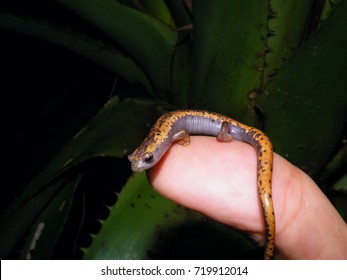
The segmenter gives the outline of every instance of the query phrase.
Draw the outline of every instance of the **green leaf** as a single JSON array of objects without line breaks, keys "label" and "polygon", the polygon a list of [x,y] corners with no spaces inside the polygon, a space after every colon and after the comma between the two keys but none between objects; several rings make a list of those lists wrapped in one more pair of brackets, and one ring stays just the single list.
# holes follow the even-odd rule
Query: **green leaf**
[{"label": "green leaf", "polygon": [[345,170],[347,165],[347,143],[345,143],[341,148],[341,149],[336,152],[334,156],[327,164],[324,168],[319,177],[319,182],[324,182],[329,178],[341,173],[341,171]]},{"label": "green leaf", "polygon": [[148,184],[144,173],[134,175],[120,195],[116,205],[111,209],[111,213],[106,222],[103,222],[101,231],[95,236],[91,247],[85,249],[85,259],[148,259],[147,249],[154,240],[155,231],[160,230],[161,223],[166,219],[171,223],[175,221],[179,215],[169,215],[176,207],[178,212],[183,211],[178,208],[176,204],[164,199],[154,192]]},{"label": "green leaf", "polygon": [[[17,243],[24,235],[38,217],[41,212],[47,207],[52,200],[59,192],[65,186],[65,182],[62,180],[43,189],[37,194],[20,205],[20,207],[11,213],[11,215],[6,217],[1,220],[0,225],[0,255],[1,259],[8,257],[8,254],[12,251],[14,247]],[[29,248],[27,246],[27,255],[31,250],[30,245]],[[33,235],[31,241],[36,238]],[[36,229],[33,230],[37,233]]]},{"label": "green leaf", "polygon": [[[31,225],[30,231],[25,240],[26,240],[24,247],[21,252],[21,259],[49,259],[53,246],[56,242],[66,222],[71,206],[73,199],[73,195],[80,181],[80,176],[67,181],[63,187],[54,195],[43,211],[40,211],[40,215],[38,217]],[[21,220],[16,222],[20,224]],[[14,233],[18,235],[18,232]]]},{"label": "green leaf", "polygon": [[87,36],[53,24],[28,18],[24,18],[9,14],[0,14],[0,28],[20,33],[41,39],[73,51],[91,60],[104,66],[129,82],[134,83],[141,84],[150,91],[151,89],[149,83],[141,70],[130,57],[125,56],[116,50],[111,46],[92,39]]},{"label": "green leaf", "polygon": [[170,83],[170,69],[171,61],[177,34],[171,30],[168,26],[153,18],[145,14],[121,4],[113,0],[89,0],[87,6],[85,0],[55,0],[64,5],[90,22],[109,36],[130,55],[145,73],[153,88],[153,96],[163,101],[168,100],[168,95]]},{"label": "green leaf", "polygon": [[[115,206],[111,208],[111,213],[107,220],[102,222],[101,231],[94,238],[92,245],[84,250],[84,259],[158,259],[162,258],[199,259],[223,258],[227,259],[239,257],[244,252],[253,248],[249,241],[222,225],[212,221],[207,221],[201,214],[184,208],[162,197],[149,186],[144,173],[133,175],[121,193]],[[215,239],[210,236],[220,237]]]},{"label": "green leaf", "polygon": [[263,84],[266,85],[274,74],[281,68],[286,61],[292,57],[293,53],[300,44],[305,34],[307,20],[312,7],[312,0],[307,1],[297,0],[288,1],[278,0],[273,0],[271,3],[271,15],[268,22],[268,27],[270,35],[267,39],[267,43],[268,51],[264,54],[266,62],[264,69],[264,79]]},{"label": "green leaf", "polygon": [[347,31],[347,2],[334,7],[334,14],[323,24],[318,32],[312,36],[287,64],[282,68],[268,87],[269,97],[262,95],[258,100],[260,108],[266,113],[266,132],[272,141],[277,152],[313,176],[317,175],[333,152],[339,139],[347,117],[347,83],[342,73],[347,73],[347,39],[345,35]]},{"label": "green leaf", "polygon": [[[62,149],[48,164],[41,172],[23,191],[12,206],[7,212],[6,216],[9,216],[16,209],[22,205],[29,199],[33,197],[52,181],[66,171],[90,158],[108,156],[121,158],[130,153],[143,138],[149,129],[149,124],[152,124],[157,117],[158,113],[155,105],[149,103],[147,104],[141,101],[136,102],[130,100],[119,103],[117,98],[112,98],[100,111],[85,127],[80,130],[70,142],[65,145]],[[134,115],[140,117],[135,119]]]},{"label": "green leaf", "polygon": [[[144,11],[151,16],[170,26],[172,26],[172,18],[169,10],[164,0],[155,0],[157,1],[149,0],[132,0],[127,2],[133,2],[134,7],[138,7],[139,10]],[[124,3],[127,4],[129,3]]]},{"label": "green leaf", "polygon": [[264,58],[258,55],[266,50],[265,42],[267,37],[267,18],[270,11],[268,1],[263,0],[255,1],[231,1],[217,0],[215,1],[196,1],[193,6],[194,22],[194,41],[191,84],[191,96],[190,103],[192,107],[208,109],[233,116],[240,120],[246,119],[249,112],[248,101],[248,95],[262,84],[262,69],[264,65]]},{"label": "green leaf", "polygon": [[189,90],[189,81],[191,74],[191,51],[192,46],[190,40],[176,46],[175,51],[173,55],[172,65],[171,88],[172,97],[171,98],[171,103],[178,108],[188,108],[188,101],[190,93]]},{"label": "green leaf", "polygon": [[334,184],[333,189],[338,190],[342,190],[346,192],[347,195],[347,172],[343,177]]},{"label": "green leaf", "polygon": [[191,17],[189,9],[189,7],[185,6],[185,1],[170,0],[166,0],[166,2],[170,10],[175,23],[176,28],[178,28],[191,24]]},{"label": "green leaf", "polygon": [[132,101],[130,100],[119,103],[116,97],[108,102],[92,120],[68,143],[62,149],[30,184],[24,188],[22,193],[15,200],[15,201],[7,211],[1,221],[2,233],[0,240],[11,239],[12,242],[4,242],[4,248],[0,251],[6,254],[12,249],[18,239],[34,222],[52,198],[60,192],[64,185],[61,181],[51,186],[50,185],[59,175],[62,181],[64,172],[75,166],[91,158],[104,156],[123,157],[131,152],[134,148],[144,137],[148,130],[148,125],[153,123],[158,115],[157,110],[155,105],[141,101]]}]

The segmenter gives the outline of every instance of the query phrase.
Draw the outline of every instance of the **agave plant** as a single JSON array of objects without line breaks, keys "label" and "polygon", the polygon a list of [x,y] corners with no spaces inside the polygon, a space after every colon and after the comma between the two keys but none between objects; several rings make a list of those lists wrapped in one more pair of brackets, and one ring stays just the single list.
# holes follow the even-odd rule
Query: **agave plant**
[{"label": "agave plant", "polygon": [[[102,201],[109,212],[107,218],[95,217],[101,224],[101,230],[89,233],[92,243],[82,249],[86,259],[212,258],[239,258],[254,247],[245,239],[221,225],[163,198],[151,189],[144,174],[131,175],[130,164],[124,159],[142,140],[157,117],[165,111],[180,108],[200,108],[223,113],[247,124],[261,128],[272,140],[275,151],[306,172],[324,188],[342,215],[346,215],[346,151],[347,83],[343,76],[347,71],[347,3],[343,1],[316,0],[268,1],[263,0],[247,1],[105,0],[56,0],[55,7],[59,6],[60,20],[46,19],[42,20],[5,10],[0,15],[0,27],[4,33],[19,33],[65,48],[107,69],[108,75],[113,75],[121,86],[114,86],[114,96],[99,106],[98,112],[91,113],[86,103],[85,119],[75,116],[67,121],[68,132],[61,127],[59,141],[65,141],[59,152],[50,155],[50,160],[14,198],[1,219],[0,250],[2,258],[51,258],[63,236],[70,235],[77,240],[71,247],[79,246],[78,237],[81,233],[80,215],[74,221],[79,225],[71,232],[66,230],[67,222],[73,215],[72,206],[80,201],[82,182],[89,173],[97,172],[99,165],[110,166],[115,170],[107,169],[107,177],[127,178],[113,203]],[[90,101],[97,100],[99,94],[93,90]],[[82,203],[81,209],[88,208],[88,203]],[[68,14],[68,25],[62,18]],[[64,111],[62,107],[53,110]]]}]

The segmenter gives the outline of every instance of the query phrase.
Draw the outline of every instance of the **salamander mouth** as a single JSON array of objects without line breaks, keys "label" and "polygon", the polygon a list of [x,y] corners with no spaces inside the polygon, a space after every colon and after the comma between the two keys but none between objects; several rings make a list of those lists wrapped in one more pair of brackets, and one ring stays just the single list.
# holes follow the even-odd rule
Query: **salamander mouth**
[{"label": "salamander mouth", "polygon": [[146,169],[146,165],[141,161],[131,161],[131,168],[133,172],[141,172],[145,170]]}]

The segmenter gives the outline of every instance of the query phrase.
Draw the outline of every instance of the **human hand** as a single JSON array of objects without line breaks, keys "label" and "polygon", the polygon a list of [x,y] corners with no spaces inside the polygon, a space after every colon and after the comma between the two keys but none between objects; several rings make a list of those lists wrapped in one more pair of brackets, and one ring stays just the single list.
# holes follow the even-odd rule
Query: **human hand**
[{"label": "human hand", "polygon": [[[198,211],[215,220],[242,231],[249,235],[258,244],[263,246],[265,241],[263,219],[256,184],[256,155],[252,146],[238,141],[233,141],[229,143],[219,143],[212,137],[192,136],[190,145],[186,147],[179,145],[173,145],[158,164],[147,172],[148,178],[151,184],[158,192],[184,206]],[[276,219],[276,258],[287,259],[347,259],[347,226],[336,210],[314,182],[304,173],[275,153],[273,172],[273,197]]]}]

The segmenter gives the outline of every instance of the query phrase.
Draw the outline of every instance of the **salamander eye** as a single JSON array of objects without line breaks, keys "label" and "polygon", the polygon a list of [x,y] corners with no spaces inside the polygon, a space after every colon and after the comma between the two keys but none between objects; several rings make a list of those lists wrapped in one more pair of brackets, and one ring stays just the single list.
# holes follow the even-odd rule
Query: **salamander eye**
[{"label": "salamander eye", "polygon": [[153,154],[145,154],[144,157],[144,162],[147,164],[151,164],[152,163],[154,159]]}]

